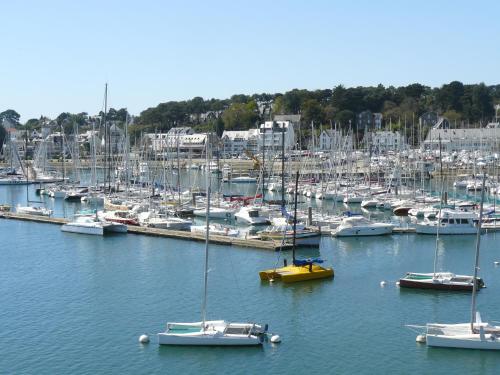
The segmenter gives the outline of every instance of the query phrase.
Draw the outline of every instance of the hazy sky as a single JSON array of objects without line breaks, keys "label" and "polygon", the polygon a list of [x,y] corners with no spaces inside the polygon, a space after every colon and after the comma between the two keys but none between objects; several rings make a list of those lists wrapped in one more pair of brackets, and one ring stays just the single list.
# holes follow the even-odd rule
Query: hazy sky
[{"label": "hazy sky", "polygon": [[404,85],[415,82],[436,86],[452,81],[499,83],[500,63],[499,29],[500,1],[416,0],[374,0],[358,1],[308,0],[226,1],[70,0],[18,1],[0,0],[1,27],[0,90],[0,111],[11,108],[19,112],[23,121],[42,114],[54,117],[63,111],[96,113],[102,108],[104,83],[109,82],[109,105],[116,108],[126,107],[134,114],[164,101],[188,99],[195,96],[225,98],[237,93],[283,92],[295,88],[332,88],[337,85]]}]

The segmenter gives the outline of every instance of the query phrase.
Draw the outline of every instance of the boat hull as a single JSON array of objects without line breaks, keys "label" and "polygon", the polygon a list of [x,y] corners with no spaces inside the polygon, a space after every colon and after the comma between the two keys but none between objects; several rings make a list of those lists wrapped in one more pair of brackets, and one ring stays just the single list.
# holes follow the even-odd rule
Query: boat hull
[{"label": "boat hull", "polygon": [[61,227],[61,231],[73,233],[75,233],[93,235],[103,235],[104,231],[103,227],[97,226],[93,227],[87,226],[89,227],[76,225],[68,224],[66,224]]},{"label": "boat hull", "polygon": [[326,278],[334,278],[334,272],[333,268],[325,268],[313,263],[312,266],[307,265],[303,266],[298,266],[292,265],[274,269],[267,270],[259,272],[260,281],[280,280],[286,283],[298,282],[303,281]]},{"label": "boat hull", "polygon": [[337,237],[344,237],[363,236],[367,236],[384,235],[391,234],[393,230],[393,226],[381,226],[377,227],[357,228],[356,227],[350,228],[337,228],[337,230],[332,234]]}]

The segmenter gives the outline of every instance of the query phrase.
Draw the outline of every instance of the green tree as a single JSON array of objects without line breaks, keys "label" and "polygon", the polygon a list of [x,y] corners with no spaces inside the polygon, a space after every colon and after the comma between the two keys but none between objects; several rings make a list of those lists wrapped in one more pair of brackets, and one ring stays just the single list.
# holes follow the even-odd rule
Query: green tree
[{"label": "green tree", "polygon": [[301,107],[302,120],[308,124],[314,121],[318,125],[324,122],[324,112],[319,102],[315,99],[309,99],[304,101]]},{"label": "green tree", "polygon": [[11,125],[15,127],[19,125],[20,115],[15,110],[9,109],[5,111],[0,113],[0,126],[3,121],[4,120],[8,121]]},{"label": "green tree", "polygon": [[227,130],[244,130],[254,126],[258,119],[257,106],[254,100],[247,103],[234,103],[222,114],[222,118],[224,123],[224,128]]}]

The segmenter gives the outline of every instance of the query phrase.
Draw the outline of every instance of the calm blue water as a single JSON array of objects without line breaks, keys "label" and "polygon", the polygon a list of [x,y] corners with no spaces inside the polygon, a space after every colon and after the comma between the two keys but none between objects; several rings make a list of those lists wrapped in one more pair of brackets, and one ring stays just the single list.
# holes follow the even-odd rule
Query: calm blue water
[{"label": "calm blue water", "polygon": [[[407,235],[366,239],[339,239],[323,238],[320,251],[300,251],[305,256],[321,256],[335,267],[335,280],[300,283],[291,285],[260,283],[258,271],[275,265],[277,253],[233,247],[211,246],[210,260],[208,318],[269,323],[271,331],[279,333],[284,341],[279,345],[266,344],[263,348],[192,348],[158,347],[154,334],[162,330],[167,321],[196,321],[200,319],[202,286],[203,244],[199,243],[133,235],[120,235],[103,238],[64,233],[55,225],[0,220],[0,374],[196,374],[255,374],[260,373],[285,374],[368,374],[451,373],[494,374],[500,371],[500,353],[427,348],[414,342],[417,334],[405,328],[404,324],[424,324],[428,322],[461,322],[469,320],[470,295],[399,290],[393,282],[407,271],[428,272],[433,269],[434,237]],[[495,267],[493,262],[499,259],[500,233],[482,236],[481,273],[489,287],[480,292],[478,303],[484,320],[500,320],[500,267]],[[444,237],[440,249],[440,269],[471,274],[475,236]],[[4,188],[0,189],[0,202],[21,199],[25,188]],[[143,332],[152,335],[152,343],[143,346],[136,341]],[[380,280],[392,281],[384,288],[380,288]],[[64,210],[57,202],[56,210]]]}]

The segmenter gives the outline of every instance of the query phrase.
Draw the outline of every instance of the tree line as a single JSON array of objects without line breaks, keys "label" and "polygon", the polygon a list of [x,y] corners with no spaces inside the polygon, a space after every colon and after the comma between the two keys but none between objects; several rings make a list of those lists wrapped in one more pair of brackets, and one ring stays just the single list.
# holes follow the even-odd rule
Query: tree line
[{"label": "tree line", "polygon": [[[335,125],[344,129],[351,127],[355,128],[358,114],[366,110],[376,113],[382,113],[385,126],[390,126],[395,130],[410,127],[416,127],[415,120],[426,112],[433,112],[446,117],[453,123],[460,125],[464,123],[475,124],[485,123],[491,120],[495,113],[494,105],[500,103],[500,85],[466,84],[458,81],[454,81],[434,88],[417,83],[399,87],[378,85],[370,87],[347,87],[339,85],[331,89],[310,90],[294,89],[285,93],[244,95],[234,95],[228,99],[205,99],[197,96],[190,100],[165,102],[144,110],[135,119],[130,128],[131,137],[135,137],[144,132],[167,132],[171,127],[184,126],[194,127],[196,131],[215,131],[220,135],[225,130],[244,130],[255,127],[258,123],[270,119],[275,114],[300,114],[303,124],[315,123],[318,127]],[[82,126],[86,126],[87,113],[74,114],[62,113],[55,120],[69,132],[75,122]],[[124,108],[118,110],[111,108],[107,114],[107,119],[111,121],[124,122],[127,114]],[[13,109],[0,113],[0,120],[5,117],[12,123],[19,125],[19,115]],[[29,119],[24,125],[35,129],[42,119]]]}]

